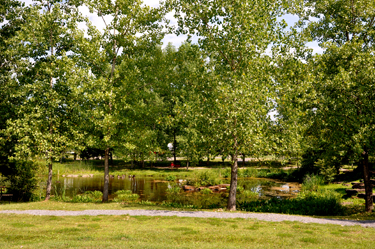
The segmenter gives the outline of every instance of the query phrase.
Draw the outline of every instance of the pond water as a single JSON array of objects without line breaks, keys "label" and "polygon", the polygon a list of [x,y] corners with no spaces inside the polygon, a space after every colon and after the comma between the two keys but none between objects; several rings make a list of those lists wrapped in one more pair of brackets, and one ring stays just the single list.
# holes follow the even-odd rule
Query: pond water
[{"label": "pond water", "polygon": [[[131,177],[127,176],[123,177],[117,176],[115,178],[111,178],[109,182],[109,198],[114,199],[114,193],[119,190],[129,190],[140,195],[140,199],[160,203],[171,199],[171,196],[167,194],[167,189],[177,185],[181,187],[181,190],[178,198],[172,198],[172,201],[177,201],[183,203],[193,203],[199,199],[205,199],[214,198],[213,202],[221,202],[225,203],[226,194],[228,191],[222,191],[218,193],[214,193],[209,196],[198,192],[183,192],[182,187],[187,182],[182,179],[172,182],[165,181],[165,178],[145,177]],[[238,186],[242,186],[244,190],[249,190],[257,194],[261,198],[269,198],[271,197],[286,198],[295,196],[299,191],[299,184],[276,181],[271,179],[247,178],[238,179]],[[53,195],[56,189],[61,196],[61,190],[65,189],[65,195],[69,197],[89,191],[102,191],[104,182],[102,175],[92,177],[59,177],[53,181]],[[223,179],[224,183],[229,183],[229,179],[227,180]]]}]

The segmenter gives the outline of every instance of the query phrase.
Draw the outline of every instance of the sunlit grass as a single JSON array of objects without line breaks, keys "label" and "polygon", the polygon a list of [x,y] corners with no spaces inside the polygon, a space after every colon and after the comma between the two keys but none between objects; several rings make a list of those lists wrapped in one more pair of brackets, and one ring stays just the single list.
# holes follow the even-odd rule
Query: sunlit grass
[{"label": "sunlit grass", "polygon": [[11,215],[0,214],[0,248],[70,248],[74,247],[83,248],[341,248],[367,248],[374,243],[375,230],[371,228],[363,228],[358,226],[350,227],[344,227],[336,225],[305,224],[296,222],[266,222],[249,219],[185,218],[172,217],[118,216],[79,216],[75,217],[67,216],[63,217],[49,216]]}]

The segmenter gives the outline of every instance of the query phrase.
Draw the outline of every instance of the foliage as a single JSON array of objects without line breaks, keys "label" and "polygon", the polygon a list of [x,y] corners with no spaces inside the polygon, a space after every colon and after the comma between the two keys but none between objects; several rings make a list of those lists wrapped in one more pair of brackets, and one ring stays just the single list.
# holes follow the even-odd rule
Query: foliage
[{"label": "foliage", "polygon": [[201,170],[197,172],[194,172],[193,177],[188,180],[188,184],[191,184],[197,187],[202,186],[211,186],[216,185],[222,183],[222,180],[220,179],[218,171],[214,170]]},{"label": "foliage", "polygon": [[277,21],[277,17],[282,14],[282,7],[279,1],[205,1],[201,0],[191,1],[182,1],[178,0],[170,2],[178,22],[177,34],[197,35],[199,47],[207,58],[203,58],[200,67],[205,68],[206,73],[199,75],[205,79],[189,86],[193,91],[193,98],[184,105],[183,111],[206,144],[206,155],[214,154],[233,155],[232,188],[228,202],[228,208],[235,211],[235,199],[238,155],[242,153],[253,155],[267,147],[263,136],[269,121],[268,113],[273,107],[273,102],[269,101],[273,93],[272,89],[273,81],[269,73],[272,58],[265,54],[266,48],[278,39],[283,24]]},{"label": "foliage", "polygon": [[114,198],[115,203],[116,202],[133,202],[139,199],[140,196],[137,194],[133,194],[131,190],[120,190],[115,192],[115,196],[116,195],[118,196]]},{"label": "foliage", "polygon": [[302,187],[302,192],[307,192],[316,191],[320,188],[318,187],[324,184],[323,176],[322,178],[321,176],[312,174],[313,175],[306,175],[303,182]]},{"label": "foliage", "polygon": [[[76,203],[83,203],[96,202],[100,202],[103,194],[99,191],[87,191],[80,195],[75,195],[71,200],[71,202]],[[63,198],[62,200],[64,200]]]},{"label": "foliage", "polygon": [[[375,14],[375,5],[373,1],[369,2],[364,0],[358,1],[345,0],[341,1],[315,1],[305,0],[295,7],[295,13],[299,15],[299,27],[304,26],[303,32],[306,36],[319,42],[320,47],[324,50],[322,54],[318,54],[306,61],[311,71],[311,80],[307,89],[304,107],[307,112],[306,119],[312,120],[311,126],[306,131],[310,142],[309,147],[322,149],[322,153],[319,159],[323,159],[332,166],[332,162],[338,161],[340,166],[345,160],[357,162],[361,161],[364,168],[364,179],[366,187],[366,208],[369,212],[373,208],[370,188],[368,157],[374,153],[375,142],[374,135],[375,131],[373,110],[375,109],[375,79],[374,70],[375,60],[374,56],[375,46],[374,40],[375,34],[373,29]],[[327,175],[331,175],[331,170],[327,168],[323,170]]]},{"label": "foliage", "polygon": [[165,179],[167,180],[165,181],[175,181],[176,180],[176,176],[174,175],[167,175]]},{"label": "foliage", "polygon": [[38,181],[37,178],[37,174],[40,170],[40,166],[32,161],[11,160],[6,164],[1,165],[1,170],[5,180],[9,182],[10,186],[8,188],[8,193],[13,193],[13,200],[24,201],[30,201],[32,198],[34,190],[36,190]]},{"label": "foliage", "polygon": [[318,161],[314,164],[319,170],[319,174],[323,177],[324,181],[329,183],[333,181],[335,178],[337,174],[337,170],[336,167],[329,165],[329,161],[328,163],[323,159],[318,159]]},{"label": "foliage", "polygon": [[178,195],[181,191],[181,189],[179,185],[175,183],[171,183],[173,184],[168,184],[168,188],[166,190],[167,195],[169,196],[173,196]]},{"label": "foliage", "polygon": [[205,188],[200,191],[200,192],[205,195],[212,194],[212,193],[211,189],[207,188]]},{"label": "foliage", "polygon": [[287,214],[310,215],[342,215],[344,210],[340,203],[339,197],[334,191],[326,190],[320,190],[316,192],[314,191],[307,191],[301,194],[295,199],[286,199],[284,200],[276,198],[273,198],[269,200],[247,201],[242,202],[237,204],[241,210],[252,212],[261,212],[282,213]]},{"label": "foliage", "polygon": [[273,198],[269,200],[262,200],[250,201],[246,200],[239,203],[243,210],[255,212],[268,212],[292,214],[309,215],[343,215],[344,209],[341,205],[341,195],[332,189],[326,189],[319,187],[324,184],[324,180],[322,176],[311,174],[313,175],[306,175],[303,182],[301,191],[297,197],[293,199],[289,199]]}]

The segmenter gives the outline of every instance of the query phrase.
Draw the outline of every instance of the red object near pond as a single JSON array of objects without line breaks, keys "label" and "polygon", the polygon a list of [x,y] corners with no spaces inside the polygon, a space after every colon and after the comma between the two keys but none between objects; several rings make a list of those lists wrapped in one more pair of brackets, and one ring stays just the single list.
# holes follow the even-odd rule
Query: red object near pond
[{"label": "red object near pond", "polygon": [[174,162],[171,163],[171,167],[172,169],[175,168],[179,168],[180,166],[181,165],[176,163],[176,165]]}]

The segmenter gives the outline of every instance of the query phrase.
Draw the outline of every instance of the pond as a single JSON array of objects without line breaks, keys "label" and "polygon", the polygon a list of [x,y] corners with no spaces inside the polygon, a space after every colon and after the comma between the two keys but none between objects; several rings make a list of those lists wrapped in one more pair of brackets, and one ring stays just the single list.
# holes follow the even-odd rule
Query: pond
[{"label": "pond", "polygon": [[[170,201],[194,205],[202,206],[202,202],[217,203],[225,203],[228,191],[215,192],[209,195],[196,191],[183,191],[182,187],[187,183],[183,178],[172,182],[165,181],[165,178],[143,177],[116,176],[110,179],[109,184],[109,200],[115,197],[114,193],[119,190],[130,190],[140,196],[140,200],[145,200],[160,203],[164,201]],[[299,191],[299,185],[295,183],[281,182],[270,179],[248,178],[239,178],[238,185],[248,192],[251,191],[252,194],[261,199],[273,197],[282,198],[289,198],[297,195]],[[104,182],[103,176],[81,177],[59,177],[53,181],[53,190],[52,194],[55,194],[55,190],[61,194],[61,190],[65,189],[65,195],[69,197],[89,191],[102,191]],[[177,196],[171,196],[166,189],[177,186],[181,187],[181,190]],[[229,179],[223,179],[223,183],[229,183]],[[246,196],[242,199],[246,200]]]}]

